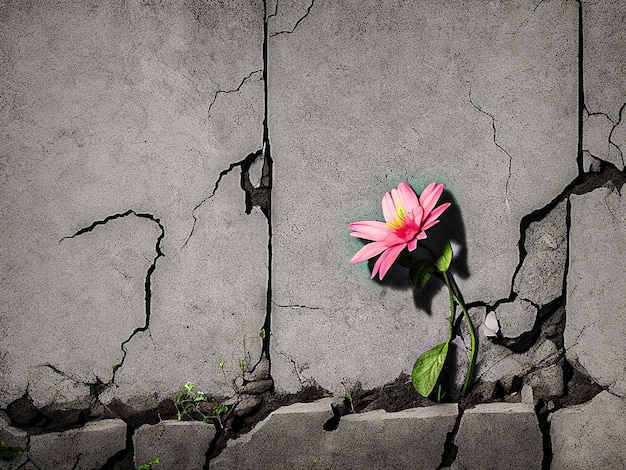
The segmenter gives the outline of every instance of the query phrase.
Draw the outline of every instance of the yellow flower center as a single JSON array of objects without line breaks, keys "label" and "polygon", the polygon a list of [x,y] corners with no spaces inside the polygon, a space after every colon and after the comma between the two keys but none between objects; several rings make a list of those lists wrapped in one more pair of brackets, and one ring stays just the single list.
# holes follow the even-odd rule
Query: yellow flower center
[{"label": "yellow flower center", "polygon": [[406,213],[403,208],[399,207],[397,210],[398,216],[392,221],[394,222],[386,222],[387,226],[388,226],[393,229],[399,229],[404,223],[404,219],[406,215]]}]

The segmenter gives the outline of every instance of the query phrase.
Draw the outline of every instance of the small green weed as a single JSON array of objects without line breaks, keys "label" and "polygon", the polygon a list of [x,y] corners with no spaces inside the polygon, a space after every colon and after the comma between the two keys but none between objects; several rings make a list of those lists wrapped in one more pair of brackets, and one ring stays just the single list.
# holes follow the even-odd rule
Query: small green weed
[{"label": "small green weed", "polygon": [[186,418],[193,420],[200,420],[204,423],[207,424],[215,420],[223,428],[222,418],[228,412],[228,408],[219,402],[215,402],[209,403],[209,400],[205,393],[197,390],[192,382],[187,382],[182,388],[181,393],[177,394],[173,399],[177,412],[177,416],[180,421]]},{"label": "small green weed", "polygon": [[22,448],[18,446],[14,447],[8,446],[4,441],[0,441],[0,458],[5,459],[11,459],[15,457],[19,454],[23,452]]},{"label": "small green weed", "polygon": [[159,462],[159,458],[157,457],[155,457],[148,462],[139,466],[137,469],[138,470],[150,470],[152,469],[152,465],[160,463]]}]

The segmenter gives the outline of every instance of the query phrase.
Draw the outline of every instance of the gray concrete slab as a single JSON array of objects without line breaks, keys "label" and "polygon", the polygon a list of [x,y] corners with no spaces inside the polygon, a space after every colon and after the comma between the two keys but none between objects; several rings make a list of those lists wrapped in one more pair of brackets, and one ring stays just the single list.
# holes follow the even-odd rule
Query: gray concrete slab
[{"label": "gray concrete slab", "polygon": [[246,468],[251,470],[260,469],[308,468],[312,466],[314,459],[319,458],[324,451],[325,435],[329,432],[324,430],[324,425],[333,415],[331,404],[334,400],[330,397],[311,403],[300,403],[280,408],[272,413],[264,420],[257,424],[253,430],[238,439],[229,442],[227,446],[218,457],[211,461],[210,469],[235,469]]},{"label": "gray concrete slab", "polygon": [[206,459],[205,455],[211,442],[215,436],[215,428],[213,424],[207,424],[197,421],[175,421],[167,420],[154,425],[144,425],[138,428],[133,435],[134,455],[135,468],[157,457],[159,458],[158,469],[164,470],[189,469],[203,468]]},{"label": "gray concrete slab", "polygon": [[494,403],[478,405],[464,412],[455,441],[458,451],[455,463],[458,469],[479,469],[486,470],[517,469],[522,470],[541,469],[543,456],[542,436],[539,427],[536,415],[531,405],[524,403]]},{"label": "gray concrete slab", "polygon": [[447,434],[453,430],[457,416],[457,405],[451,404],[412,409],[390,414],[383,410],[343,416],[336,430],[324,431],[324,423],[333,416],[329,406],[334,399],[325,399],[310,404],[299,404],[281,408],[273,413],[248,434],[230,443],[220,456],[211,462],[210,469],[279,469],[292,468],[338,469],[434,468],[440,463]]},{"label": "gray concrete slab", "polygon": [[[112,381],[113,367],[125,357],[120,345],[127,339],[125,365],[118,370],[119,387],[109,391],[108,401],[137,399],[147,408],[190,379],[217,393],[228,392],[216,362],[223,358],[229,361],[228,376],[234,375],[244,336],[256,335],[264,320],[267,279],[267,222],[256,208],[250,216],[245,214],[244,193],[239,187],[239,166],[223,180],[214,198],[210,198],[221,172],[261,148],[264,116],[263,55],[263,2],[227,4],[190,1],[104,3],[82,1],[2,4],[0,52],[1,126],[0,153],[3,157],[1,181],[2,253],[2,291],[7,293],[0,308],[0,356],[5,365],[0,372],[0,407],[22,396],[42,365],[50,364],[62,373],[43,379],[36,400],[67,392],[66,379],[77,385]],[[157,256],[157,240],[162,253],[152,273],[150,331],[133,333],[146,325],[146,277]],[[107,222],[71,239],[67,238],[98,221]],[[130,210],[150,217],[113,217]],[[250,354],[258,354],[259,346],[250,342]]]},{"label": "gray concrete slab", "polygon": [[116,419],[89,422],[81,428],[60,432],[32,435],[28,449],[28,459],[38,468],[50,468],[84,470],[91,470],[95,468],[100,468],[112,457],[118,452],[126,447],[126,425],[122,420]]},{"label": "gray concrete slab", "polygon": [[[281,19],[282,8],[269,20],[275,34],[269,42],[269,123],[275,167],[273,206],[273,373],[278,391],[297,391],[303,384],[314,382],[330,390],[339,389],[341,380],[359,381],[367,388],[393,380],[420,353],[445,338],[446,295],[436,293],[431,316],[414,305],[412,292],[399,273],[391,273],[385,282],[370,281],[368,265],[348,266],[348,261],[362,245],[348,236],[348,222],[381,218],[379,203],[384,193],[405,179],[419,191],[430,181],[444,182],[456,208],[449,211],[447,234],[444,220],[429,236],[429,242],[448,235],[461,246],[454,268],[466,300],[488,302],[507,297],[518,258],[519,223],[522,216],[547,204],[576,176],[578,7],[575,2],[528,2],[424,2],[385,6],[369,1],[297,3],[288,13],[290,21]],[[301,21],[293,21],[295,10],[302,12]]]},{"label": "gray concrete slab", "polygon": [[617,188],[599,188],[589,193],[571,196],[570,262],[568,275],[566,328],[564,334],[566,357],[575,367],[580,366],[599,384],[622,396],[626,396],[626,352],[623,346],[626,327],[622,313],[626,307],[626,303],[622,294],[626,288],[626,263],[621,253],[626,252],[626,203]]},{"label": "gray concrete slab", "polygon": [[626,433],[626,402],[621,398],[615,396],[606,391],[602,392],[587,403],[558,410],[549,417],[552,448],[552,459],[551,470],[558,470],[590,468],[618,469],[626,467],[626,441],[624,437]]},{"label": "gray concrete slab", "polygon": [[567,206],[567,201],[563,200],[539,221],[530,223],[525,233],[524,247],[527,253],[521,266],[514,279],[514,290],[522,299],[526,299],[539,306],[545,305],[563,295],[563,285],[567,252],[567,228],[566,224]]},{"label": "gray concrete slab", "polygon": [[[353,414],[342,417],[338,429],[326,437],[332,442],[332,450],[329,462],[324,468],[359,469],[382,469],[436,468],[440,464],[447,435],[454,427],[458,413],[457,406],[453,404],[411,409],[395,413],[388,413],[383,410],[360,414]],[[327,460],[322,456],[320,462]]]}]

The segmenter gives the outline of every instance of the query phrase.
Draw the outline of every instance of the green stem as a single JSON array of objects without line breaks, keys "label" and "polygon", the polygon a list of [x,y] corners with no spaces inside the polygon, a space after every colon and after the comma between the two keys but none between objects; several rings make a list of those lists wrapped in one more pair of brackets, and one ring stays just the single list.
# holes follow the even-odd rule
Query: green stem
[{"label": "green stem", "polygon": [[456,302],[460,307],[463,312],[466,323],[467,323],[470,335],[470,355],[469,362],[462,391],[462,396],[465,396],[469,387],[472,376],[476,358],[476,354],[477,350],[476,345],[476,338],[474,329],[473,324],[470,317],[468,312],[462,300],[459,296],[455,295],[454,297]]}]

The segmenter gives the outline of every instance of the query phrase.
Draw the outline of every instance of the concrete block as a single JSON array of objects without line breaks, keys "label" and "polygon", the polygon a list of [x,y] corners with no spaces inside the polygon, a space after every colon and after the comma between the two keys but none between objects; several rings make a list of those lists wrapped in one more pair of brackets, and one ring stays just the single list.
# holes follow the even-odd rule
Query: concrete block
[{"label": "concrete block", "polygon": [[412,409],[390,414],[382,410],[343,416],[336,431],[324,431],[324,423],[333,416],[329,408],[334,399],[330,398],[309,404],[299,404],[281,408],[273,413],[250,433],[229,444],[225,450],[210,465],[210,469],[289,469],[338,469],[435,468],[440,462],[447,433],[451,432],[456,422],[457,406],[452,404]]},{"label": "concrete block", "polygon": [[324,424],[334,415],[331,408],[332,398],[327,398],[311,403],[300,403],[280,408],[272,413],[251,431],[238,439],[229,442],[227,446],[218,457],[211,461],[210,468],[220,470],[245,468],[250,470],[261,469],[307,468],[315,458],[320,458],[324,448],[325,436],[328,432],[324,430]]},{"label": "concrete block", "polygon": [[134,455],[135,468],[146,463],[155,457],[159,457],[158,469],[164,470],[189,469],[203,468],[206,459],[205,455],[211,442],[215,436],[215,425],[194,421],[163,421],[155,425],[144,425],[138,428],[133,435]]},{"label": "concrete block", "polygon": [[[458,413],[457,406],[452,404],[406,410],[394,413],[388,413],[383,410],[379,410],[361,414],[353,414],[342,417],[338,428],[327,436],[332,446],[331,456],[324,468],[358,469],[382,469],[436,468],[440,464],[447,435],[454,427]],[[319,459],[321,463],[327,461],[327,457],[323,455]]]},{"label": "concrete block", "polygon": [[28,451],[28,458],[38,468],[56,468],[60,470],[91,470],[102,467],[107,460],[126,447],[126,425],[122,420],[116,419],[89,422],[81,428],[61,432],[57,432],[35,435],[31,436]]},{"label": "concrete block", "polygon": [[599,384],[620,395],[626,395],[626,351],[623,346],[626,328],[622,312],[626,309],[626,301],[622,294],[626,288],[626,261],[621,254],[626,252],[626,201],[615,188],[599,188],[589,193],[571,196],[570,263],[568,273],[567,312],[564,336],[567,359],[575,366],[579,365]]},{"label": "concrete block", "polygon": [[284,13],[293,19],[300,10],[302,22],[283,20],[281,4],[269,24],[280,23],[269,43],[269,122],[275,166],[272,216],[273,240],[272,372],[277,391],[293,392],[313,382],[329,390],[338,390],[341,381],[360,381],[366,389],[389,382],[423,351],[445,339],[446,296],[435,282],[427,303],[415,297],[402,269],[390,273],[383,282],[370,281],[367,263],[350,267],[347,262],[362,244],[348,236],[349,221],[381,219],[380,201],[384,193],[405,179],[419,192],[429,181],[443,182],[449,192],[444,197],[455,204],[425,240],[438,250],[448,236],[460,247],[452,265],[466,300],[492,302],[508,296],[518,260],[519,220],[554,198],[576,175],[577,132],[578,8],[574,2],[525,2],[407,2],[390,7],[373,1],[316,2],[308,9],[299,3]]},{"label": "concrete block", "polygon": [[543,450],[542,437],[536,415],[531,405],[526,403],[492,403],[478,405],[474,408],[464,411],[454,445],[458,446],[456,461],[458,468],[465,469],[498,470],[504,469],[517,470],[542,469]]},{"label": "concrete block", "polygon": [[626,442],[624,437],[626,433],[626,403],[624,399],[603,391],[589,402],[579,405],[561,409],[550,415],[550,434],[552,445],[552,470],[581,469],[585,468],[610,469],[626,468]]},{"label": "concrete block", "polygon": [[567,201],[563,200],[540,220],[530,223],[526,230],[524,246],[527,254],[514,280],[514,290],[520,298],[528,300],[539,306],[547,304],[563,294],[563,286],[567,249],[567,230],[566,223]]}]

